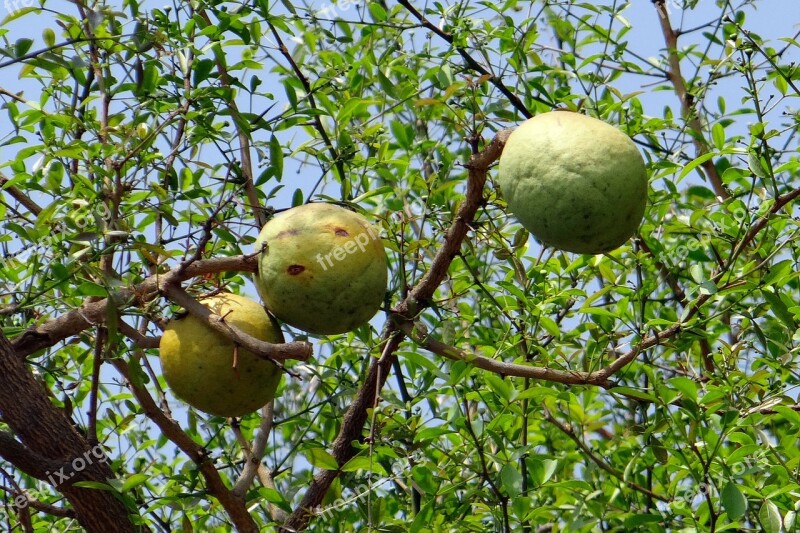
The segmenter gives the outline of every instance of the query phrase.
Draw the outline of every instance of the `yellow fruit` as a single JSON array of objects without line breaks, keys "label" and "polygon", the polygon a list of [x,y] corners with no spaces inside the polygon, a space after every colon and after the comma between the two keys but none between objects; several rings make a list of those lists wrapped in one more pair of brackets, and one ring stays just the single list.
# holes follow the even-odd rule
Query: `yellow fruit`
[{"label": "yellow fruit", "polygon": [[343,208],[328,204],[314,203],[293,208],[276,216],[264,226],[255,243],[256,250],[263,250],[259,257],[259,271],[254,281],[265,304],[276,317],[297,328],[316,334],[335,334],[349,331],[365,323],[375,315],[384,298],[387,282],[387,260],[383,244],[376,230],[363,216]]},{"label": "yellow fruit", "polygon": [[[170,388],[176,396],[197,409],[210,414],[228,417],[240,416],[255,411],[273,399],[281,377],[281,371],[277,366],[240,347],[236,350],[233,342],[210,328],[191,315],[171,320],[163,333],[160,343],[160,356],[163,375]],[[246,333],[261,340],[273,343],[283,343],[283,337],[279,327],[259,303],[245,297],[229,293],[222,293],[200,301],[215,314],[223,317],[226,322]]]},{"label": "yellow fruit", "polygon": [[600,120],[571,112],[558,111],[541,114],[524,122],[511,134],[500,157],[498,183],[511,213],[542,243],[570,252],[596,254],[610,251],[626,242],[636,231],[642,219],[646,205],[648,181],[644,161],[637,147],[629,137],[614,127]]}]

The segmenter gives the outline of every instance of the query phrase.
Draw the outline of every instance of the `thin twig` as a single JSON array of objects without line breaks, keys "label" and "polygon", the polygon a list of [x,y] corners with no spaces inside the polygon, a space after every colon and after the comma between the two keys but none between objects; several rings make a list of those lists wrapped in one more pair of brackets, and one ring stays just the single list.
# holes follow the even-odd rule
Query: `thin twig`
[{"label": "thin twig", "polygon": [[[303,73],[283,42],[277,30],[268,18],[266,22],[278,44],[279,50],[290,66],[305,90],[310,107],[316,111],[317,105],[313,95],[313,91],[307,77]],[[316,129],[325,144],[335,166],[341,182],[344,183],[345,177],[345,171],[343,161],[340,155],[334,146],[318,114],[314,114],[313,119],[314,128]]]},{"label": "thin twig", "polygon": [[300,377],[285,368],[281,362],[290,359],[305,361],[312,355],[312,344],[299,341],[277,344],[263,341],[244,332],[227,322],[223,316],[216,315],[209,309],[192,297],[177,283],[173,282],[168,274],[162,277],[161,289],[164,295],[185,309],[189,314],[198,319],[215,331],[223,335],[240,346],[250,351],[255,355],[268,360],[293,376]]},{"label": "thin twig", "polygon": [[[421,25],[452,45],[464,60],[468,67],[483,76],[489,76],[488,81],[494,85],[508,100],[517,111],[527,118],[531,118],[533,116],[531,112],[515,92],[510,89],[504,84],[500,78],[496,76],[479,63],[462,47],[455,44],[453,36],[432,23],[422,14],[407,0],[398,0],[398,3],[404,7],[419,21]],[[539,102],[552,107],[553,103],[545,100],[538,96],[533,95],[530,97]]]},{"label": "thin twig", "polygon": [[669,502],[669,499],[625,478],[623,474],[604,461],[593,452],[579,437],[575,432],[571,425],[566,425],[557,420],[546,408],[543,410],[544,418],[553,424],[576,444],[588,458],[600,468],[633,489],[646,495],[651,498],[664,502]]},{"label": "thin twig", "polygon": [[[244,121],[235,100],[232,96],[227,102],[239,140],[241,172],[245,187],[247,198],[259,228],[266,224],[266,213],[260,202],[258,192],[255,187],[250,150],[250,132],[243,130]],[[215,42],[213,50],[220,81],[224,87],[232,89],[234,85],[226,65],[226,56],[220,44]],[[200,9],[199,13],[210,26],[214,26],[205,10]],[[230,94],[236,93],[231,89]]]},{"label": "thin twig", "polygon": [[[274,408],[274,400],[262,408],[261,422],[252,446],[242,437],[240,430],[237,435],[245,457],[245,465],[242,472],[233,489],[234,494],[243,498],[257,474],[261,484],[268,488],[275,489],[274,481],[271,474],[262,462],[266,450],[266,446],[273,426]],[[270,502],[269,507],[270,514],[275,522],[282,523],[287,519],[287,512]]]}]

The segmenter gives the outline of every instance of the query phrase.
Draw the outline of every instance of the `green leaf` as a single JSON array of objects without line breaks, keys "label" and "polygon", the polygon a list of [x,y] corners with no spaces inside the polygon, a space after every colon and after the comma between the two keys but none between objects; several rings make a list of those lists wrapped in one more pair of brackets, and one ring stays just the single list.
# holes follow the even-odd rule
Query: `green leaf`
[{"label": "green leaf", "polygon": [[369,11],[373,18],[377,22],[385,22],[388,17],[385,9],[381,6],[379,2],[368,2],[368,7]]},{"label": "green leaf", "polygon": [[401,148],[410,149],[412,141],[412,134],[410,134],[408,129],[404,124],[397,120],[391,122],[390,127],[391,131],[394,136],[394,139]]},{"label": "green leaf", "polygon": [[273,135],[270,140],[270,164],[274,170],[273,169],[273,174],[280,183],[283,173],[284,160],[282,147],[277,137]]},{"label": "green leaf", "polygon": [[796,511],[788,511],[784,517],[783,523],[785,531],[794,531],[794,526],[796,521],[797,513]]},{"label": "green leaf", "polygon": [[363,470],[385,476],[388,475],[383,466],[373,459],[365,456],[356,456],[350,460],[341,467],[341,471],[346,472],[354,472]]},{"label": "green leaf", "polygon": [[296,207],[302,205],[303,203],[303,190],[299,188],[294,191],[292,198],[292,207]]},{"label": "green leaf", "polygon": [[722,150],[725,145],[725,130],[723,125],[719,121],[713,125],[712,130],[712,140],[715,146],[718,150]]},{"label": "green leaf", "polygon": [[681,392],[684,397],[697,403],[698,393],[698,385],[692,380],[686,377],[678,376],[668,380],[668,383],[674,388]]},{"label": "green leaf", "polygon": [[747,507],[747,500],[738,488],[733,482],[728,482],[721,491],[721,500],[724,508],[730,519],[735,521],[741,518],[745,515]]},{"label": "green leaf", "polygon": [[94,481],[78,481],[72,485],[76,487],[89,488],[101,490],[111,491],[115,491],[114,487],[108,484]]},{"label": "green leaf", "polygon": [[772,408],[781,415],[788,421],[793,424],[796,428],[800,429],[800,413],[788,407],[779,405]]},{"label": "green leaf", "polygon": [[410,525],[408,531],[419,532],[427,531],[424,526],[428,525],[434,519],[434,506],[435,502],[430,501],[421,507],[419,511]]},{"label": "green leaf", "polygon": [[438,485],[435,480],[436,479],[431,470],[427,467],[423,465],[415,465],[412,469],[412,479],[419,490],[428,495],[435,495],[438,489]]},{"label": "green leaf", "polygon": [[32,39],[28,38],[19,38],[15,43],[14,51],[15,57],[21,57],[25,55],[30,49],[33,43]]},{"label": "green leaf", "polygon": [[453,430],[446,427],[429,427],[420,430],[415,434],[413,442],[416,443],[433,440],[440,436],[453,433]]},{"label": "green leaf", "polygon": [[[4,27],[10,22],[14,20],[22,17],[27,14],[32,12],[39,13],[42,9],[35,7],[22,7],[18,9],[9,9],[10,12],[8,16],[3,19],[0,23],[0,28]],[[6,8],[12,7],[11,5],[7,5]]]},{"label": "green leaf", "polygon": [[335,471],[339,469],[339,466],[334,457],[325,450],[321,448],[313,448],[306,451],[309,462],[314,466],[322,469]]},{"label": "green leaf", "polygon": [[794,330],[798,328],[794,318],[794,314],[790,312],[788,308],[780,297],[767,289],[765,289],[760,292],[769,305],[770,311],[790,330]]},{"label": "green leaf", "polygon": [[624,395],[630,397],[640,399],[645,401],[657,403],[658,399],[653,394],[642,391],[629,387],[614,387],[609,389],[609,393],[615,393]]},{"label": "green leaf", "polygon": [[712,280],[708,280],[699,284],[698,289],[699,294],[711,295],[715,294],[719,291],[716,285]]},{"label": "green leaf", "polygon": [[292,511],[291,505],[276,489],[264,487],[260,487],[258,490],[258,494],[267,501],[276,505],[288,513]]},{"label": "green leaf", "polygon": [[98,284],[91,282],[86,281],[80,284],[77,289],[78,293],[84,296],[91,296],[104,297],[108,296],[108,292],[106,288]]},{"label": "green leaf", "polygon": [[52,28],[46,28],[42,30],[42,39],[46,46],[53,46],[56,42],[56,32],[54,32]]},{"label": "green leaf", "polygon": [[778,508],[771,500],[766,500],[759,510],[759,521],[763,529],[764,533],[781,533],[782,519]]},{"label": "green leaf", "polygon": [[660,515],[652,514],[635,514],[626,518],[624,522],[626,532],[627,531],[650,531],[650,528],[640,528],[637,526],[642,526],[646,524],[653,524],[661,521],[664,519]]},{"label": "green leaf", "polygon": [[214,61],[210,59],[202,59],[195,62],[193,68],[193,81],[194,85],[197,85],[209,78],[211,72],[214,67]]},{"label": "green leaf", "polygon": [[752,173],[758,177],[764,179],[769,177],[769,173],[767,172],[766,165],[760,156],[752,149],[748,154],[748,166]]},{"label": "green leaf", "polygon": [[663,464],[667,464],[669,460],[669,453],[666,448],[660,440],[653,436],[650,441],[650,446],[656,458],[659,462]]},{"label": "green leaf", "polygon": [[522,476],[518,470],[511,464],[505,464],[502,468],[500,472],[501,483],[506,493],[513,498],[519,495],[522,490]]},{"label": "green leaf", "polygon": [[142,473],[138,473],[132,475],[128,477],[122,485],[119,490],[121,492],[125,492],[130,490],[146,482],[150,477],[149,475]]},{"label": "green leaf", "polygon": [[534,508],[532,501],[530,497],[522,496],[524,497],[516,497],[512,499],[511,503],[511,507],[512,511],[516,517],[520,520],[525,520],[530,514]]},{"label": "green leaf", "polygon": [[483,377],[492,390],[506,402],[512,401],[515,392],[511,383],[492,373],[486,373]]},{"label": "green leaf", "polygon": [[676,182],[680,182],[691,172],[696,168],[712,158],[716,155],[712,153],[706,153],[696,158],[691,162],[684,167],[679,176]]}]

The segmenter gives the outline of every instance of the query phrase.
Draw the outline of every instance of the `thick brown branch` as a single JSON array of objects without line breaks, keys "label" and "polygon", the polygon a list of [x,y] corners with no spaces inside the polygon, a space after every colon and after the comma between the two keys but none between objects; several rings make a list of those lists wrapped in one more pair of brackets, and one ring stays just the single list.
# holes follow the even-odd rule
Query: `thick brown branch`
[{"label": "thick brown branch", "polygon": [[63,461],[53,460],[36,453],[31,450],[23,444],[16,440],[13,434],[5,431],[0,431],[0,457],[12,464],[26,474],[40,480],[46,480],[48,474],[53,472],[64,466]]},{"label": "thick brown branch", "polygon": [[[434,258],[431,268],[403,301],[392,312],[410,319],[426,306],[436,290],[444,280],[453,259],[458,253],[472,221],[483,200],[483,192],[488,168],[499,158],[506,141],[512,130],[508,129],[500,131],[483,152],[473,155],[467,165],[469,172],[466,196],[446,236],[442,247]],[[377,395],[385,383],[392,365],[396,358],[395,354],[404,336],[393,323],[389,321],[383,336],[383,348],[381,357],[372,360],[367,377],[355,397],[352,404],[345,414],[341,428],[332,446],[332,455],[340,466],[352,458],[356,452],[352,445],[353,441],[363,441],[363,429],[367,419],[367,411],[375,406]],[[284,533],[300,531],[306,528],[334,480],[338,477],[340,471],[322,470],[314,478],[300,503],[279,530]]]},{"label": "thick brown branch", "polygon": [[[112,304],[121,309],[129,305],[143,305],[157,297],[166,282],[175,283],[206,274],[227,271],[238,271],[255,272],[257,268],[255,255],[211,259],[196,261],[185,267],[177,267],[166,273],[153,275],[134,287],[120,290],[110,298],[90,302],[42,325],[29,329],[14,339],[12,343],[17,356],[24,357],[38,350],[49,347],[96,324],[106,321],[108,304]],[[213,328],[256,353],[268,356],[278,360],[293,358],[304,360],[311,354],[311,345],[307,343],[271,344],[240,334],[237,338],[233,329],[217,320],[208,322]],[[204,310],[195,309],[196,313],[207,317],[212,314],[201,304]],[[176,303],[185,304],[195,308],[190,302],[182,300]]]},{"label": "thick brown branch", "polygon": [[137,347],[141,349],[155,349],[159,348],[160,342],[160,337],[147,337],[124,321],[120,320],[118,323],[118,327],[121,333],[134,342]]},{"label": "thick brown branch", "polygon": [[46,504],[34,498],[24,490],[21,493],[26,499],[25,505],[30,508],[43,513],[49,514],[53,516],[67,518],[77,518],[74,510],[67,508]]},{"label": "thick brown branch", "polygon": [[483,189],[485,184],[487,171],[491,164],[498,159],[507,140],[513,130],[508,128],[500,131],[484,151],[472,156],[467,166],[469,170],[468,184],[465,201],[445,237],[443,245],[433,261],[431,267],[407,298],[396,307],[395,312],[412,318],[420,310],[420,305],[427,306],[428,301],[445,278],[451,262],[458,253],[476,212],[483,199]]},{"label": "thick brown branch", "polygon": [[6,186],[9,180],[4,175],[0,174],[0,189],[7,191],[10,196],[11,196],[27,209],[30,213],[37,216],[41,213],[42,209],[37,203],[32,200],[24,193],[16,187],[12,186]]},{"label": "thick brown branch", "polygon": [[[367,377],[359,390],[350,407],[345,414],[340,430],[332,445],[332,455],[340,466],[354,457],[356,452],[352,445],[353,441],[363,441],[362,433],[367,417],[367,411],[374,406],[376,392],[384,385],[395,356],[394,354],[399,347],[403,336],[393,332],[389,327],[383,336],[391,335],[386,343],[381,357],[372,360]],[[279,529],[279,533],[293,533],[305,529],[314,515],[314,511],[320,506],[332,483],[341,473],[337,470],[321,470],[314,478],[298,506]]]},{"label": "thick brown branch", "polygon": [[[678,53],[678,35],[672,27],[664,0],[654,0],[667,50],[669,66],[669,78],[680,101],[682,114],[688,125],[693,131],[692,137],[698,158],[710,152],[704,139],[702,124],[694,108],[693,97],[688,91],[681,69],[680,60]],[[705,172],[717,196],[723,199],[727,199],[729,195],[713,162],[710,158],[701,165]]]},{"label": "thick brown branch", "polygon": [[[54,472],[44,472],[48,482],[54,485],[70,502],[82,527],[89,532],[102,532],[113,531],[126,532],[143,531],[132,523],[126,505],[110,491],[75,486],[76,481],[90,481],[105,484],[116,477],[98,446],[92,447],[78,431],[64,412],[53,404],[47,390],[42,383],[36,380],[21,358],[16,356],[12,346],[0,331],[0,410],[3,420],[25,448],[14,445],[13,439],[3,438],[3,453],[14,457],[33,473],[42,475],[41,468],[57,468]],[[41,467],[31,464],[33,460],[42,457]],[[59,465],[70,465],[72,470],[68,471]]]},{"label": "thick brown branch", "polygon": [[146,389],[131,379],[130,370],[124,359],[116,358],[110,361],[120,373],[125,377],[128,387],[136,398],[146,416],[154,422],[165,436],[172,442],[197,465],[206,483],[209,493],[217,499],[225,510],[239,533],[257,533],[259,529],[246,507],[244,500],[236,496],[226,485],[220,476],[206,450],[185,433],[175,421],[169,418],[165,414],[157,405],[152,397]]},{"label": "thick brown branch", "polygon": [[399,324],[398,328],[422,347],[451,360],[463,361],[482,369],[503,376],[522,377],[572,385],[592,385],[611,389],[615,384],[609,379],[632,361],[642,351],[676,335],[681,329],[680,324],[670,327],[656,335],[645,338],[635,347],[617,358],[606,367],[592,372],[559,370],[525,364],[509,363],[471,353],[448,345],[437,340],[416,328],[412,322],[395,317]]}]

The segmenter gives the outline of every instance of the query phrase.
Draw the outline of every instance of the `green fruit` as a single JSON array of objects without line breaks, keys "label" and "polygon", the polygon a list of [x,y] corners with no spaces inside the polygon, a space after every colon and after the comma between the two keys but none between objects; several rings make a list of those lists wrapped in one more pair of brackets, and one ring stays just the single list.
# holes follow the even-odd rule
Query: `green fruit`
[{"label": "green fruit", "polygon": [[559,249],[576,253],[597,254],[613,250],[627,241],[636,231],[642,219],[646,205],[648,181],[644,161],[634,142],[619,130],[600,120],[571,112],[556,111],[541,114],[524,122],[509,137],[500,158],[498,183],[511,213],[541,242]]},{"label": "green fruit", "polygon": [[[233,342],[210,328],[197,318],[188,315],[170,321],[163,333],[160,343],[160,358],[164,378],[175,395],[197,409],[211,414],[228,417],[240,416],[255,411],[273,399],[282,374],[277,366],[240,347],[236,350]],[[235,294],[222,293],[200,301],[215,314],[223,317],[227,323],[256,338],[273,343],[284,343],[280,328],[258,302]]]},{"label": "green fruit", "polygon": [[362,216],[346,209],[329,204],[315,203],[293,208],[276,216],[264,226],[255,243],[256,250],[261,250],[256,286],[266,306],[276,317],[297,328],[316,334],[335,334],[349,331],[365,323],[374,316],[384,299],[387,282],[387,260],[383,244],[376,229]]}]

